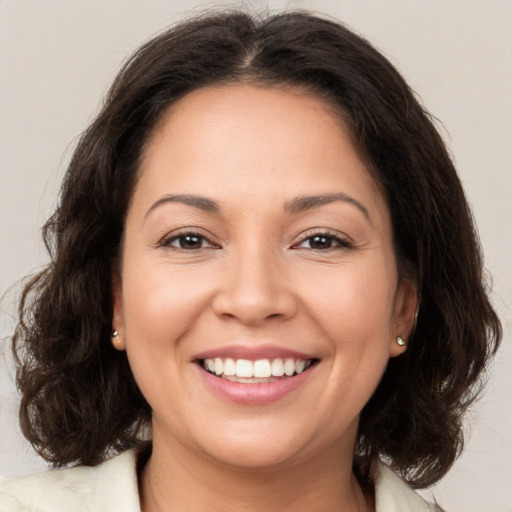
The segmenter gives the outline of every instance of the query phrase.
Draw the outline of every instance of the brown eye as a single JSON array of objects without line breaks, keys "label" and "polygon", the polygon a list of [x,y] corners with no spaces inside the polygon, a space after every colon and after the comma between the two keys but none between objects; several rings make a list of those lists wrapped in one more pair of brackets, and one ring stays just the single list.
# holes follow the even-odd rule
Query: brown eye
[{"label": "brown eye", "polygon": [[301,242],[295,246],[297,248],[321,251],[340,249],[347,249],[352,247],[352,243],[334,234],[324,233],[317,233],[304,238]]},{"label": "brown eye", "polygon": [[161,245],[172,248],[186,251],[190,251],[202,249],[206,247],[212,247],[213,245],[203,236],[199,234],[195,233],[185,233],[183,234],[176,235],[163,242],[165,243]]},{"label": "brown eye", "polygon": [[185,249],[198,249],[202,247],[203,242],[203,238],[199,236],[195,235],[186,235],[184,236],[179,236],[178,240],[180,248]]},{"label": "brown eye", "polygon": [[334,241],[332,237],[330,237],[322,235],[318,235],[308,238],[309,242],[309,247],[312,249],[327,249],[332,247]]}]

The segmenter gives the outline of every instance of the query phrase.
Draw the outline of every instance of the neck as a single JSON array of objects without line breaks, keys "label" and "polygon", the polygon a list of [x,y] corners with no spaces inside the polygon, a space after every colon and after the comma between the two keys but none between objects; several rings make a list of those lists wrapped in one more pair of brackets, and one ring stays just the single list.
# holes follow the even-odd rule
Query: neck
[{"label": "neck", "polygon": [[143,512],[164,512],[170,510],[177,512],[207,510],[211,512],[254,512],[258,511],[275,512],[286,510],[301,512],[320,510],[324,512],[369,512],[374,510],[371,498],[365,497],[352,471],[352,453],[346,458],[342,452],[319,454],[313,459],[305,459],[296,464],[286,463],[273,468],[251,469],[229,466],[191,452],[176,444],[160,443],[158,438],[153,440],[153,452],[140,475],[141,508]]}]

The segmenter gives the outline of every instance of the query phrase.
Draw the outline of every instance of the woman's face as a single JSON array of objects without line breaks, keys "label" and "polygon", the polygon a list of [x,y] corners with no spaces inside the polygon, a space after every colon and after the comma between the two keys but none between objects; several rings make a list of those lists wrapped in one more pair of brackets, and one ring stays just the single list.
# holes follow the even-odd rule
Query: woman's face
[{"label": "woman's face", "polygon": [[324,454],[351,457],[356,437],[359,414],[377,386],[390,357],[404,351],[396,343],[396,335],[407,336],[415,301],[413,285],[398,278],[389,211],[381,192],[356,153],[343,122],[319,99],[298,91],[242,85],[198,89],[171,106],[149,142],[127,216],[120,278],[114,278],[114,325],[126,350],[137,383],[153,411],[154,441],[180,452],[235,466],[261,468],[299,462]]}]

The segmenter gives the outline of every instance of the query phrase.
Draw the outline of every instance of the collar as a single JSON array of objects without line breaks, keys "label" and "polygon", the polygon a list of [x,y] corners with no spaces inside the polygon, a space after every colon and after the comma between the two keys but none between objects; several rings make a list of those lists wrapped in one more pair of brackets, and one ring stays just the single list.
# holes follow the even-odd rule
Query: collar
[{"label": "collar", "polygon": [[[78,467],[7,479],[0,481],[0,509],[4,512],[25,512],[37,510],[39,512],[66,512],[70,510],[88,512],[98,511],[107,512],[140,512],[137,473],[137,463],[141,449],[133,448],[95,467]],[[430,512],[435,509],[418,495],[388,467],[379,461],[374,466],[372,472],[374,479],[376,506],[376,512]]]},{"label": "collar", "polygon": [[372,467],[372,472],[374,480],[376,507],[376,512],[430,512],[436,510],[434,507],[425,501],[407,485],[407,483],[399,477],[386,465],[379,461]]}]

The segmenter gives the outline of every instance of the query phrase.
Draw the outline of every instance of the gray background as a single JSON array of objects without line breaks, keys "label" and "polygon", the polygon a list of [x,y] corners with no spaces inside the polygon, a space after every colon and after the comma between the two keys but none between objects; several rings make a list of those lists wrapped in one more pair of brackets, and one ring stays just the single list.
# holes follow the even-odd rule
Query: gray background
[{"label": "gray background", "polygon": [[[494,281],[493,300],[504,322],[505,336],[503,347],[493,366],[486,395],[466,420],[469,439],[464,453],[449,474],[432,492],[449,512],[512,512],[512,375],[512,313],[512,201],[512,0],[416,0],[360,1],[356,0],[276,1],[244,2],[256,11],[298,7],[316,10],[340,19],[372,41],[398,67],[432,113],[441,121],[439,128],[452,151],[476,217],[486,255],[486,265]],[[59,183],[77,138],[97,111],[104,93],[122,61],[145,40],[169,24],[193,12],[218,6],[218,2],[188,2],[184,0],[0,0],[0,294],[8,292],[0,304],[0,337],[7,337],[13,328],[17,280],[41,266],[47,260],[38,231],[55,204]],[[6,363],[0,362],[0,475],[15,475],[44,467],[20,436],[16,422],[17,399],[6,342]]]}]

